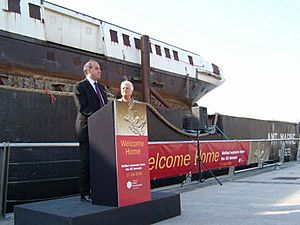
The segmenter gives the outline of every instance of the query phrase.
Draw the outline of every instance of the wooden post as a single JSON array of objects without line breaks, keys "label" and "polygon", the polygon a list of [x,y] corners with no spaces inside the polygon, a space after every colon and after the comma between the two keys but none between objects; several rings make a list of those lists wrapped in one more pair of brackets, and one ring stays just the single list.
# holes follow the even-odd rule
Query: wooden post
[{"label": "wooden post", "polygon": [[143,88],[143,100],[148,103],[150,103],[150,60],[150,47],[149,36],[145,35],[142,35],[141,40],[141,72]]}]

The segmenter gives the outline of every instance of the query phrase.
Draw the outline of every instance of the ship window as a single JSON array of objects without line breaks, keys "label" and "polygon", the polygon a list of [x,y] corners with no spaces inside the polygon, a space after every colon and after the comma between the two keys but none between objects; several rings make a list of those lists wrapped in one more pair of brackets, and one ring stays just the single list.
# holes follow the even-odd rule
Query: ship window
[{"label": "ship window", "polygon": [[156,54],[161,56],[162,54],[161,53],[161,49],[159,45],[155,45],[156,53]]},{"label": "ship window", "polygon": [[175,60],[179,61],[178,52],[174,50],[173,51],[173,55]]},{"label": "ship window", "polygon": [[30,17],[36,19],[41,20],[40,7],[36,5],[29,3],[29,11]]},{"label": "ship window", "polygon": [[114,42],[118,43],[118,39],[117,32],[118,31],[110,30],[111,41]]},{"label": "ship window", "polygon": [[130,44],[129,36],[125,34],[122,34],[123,38],[123,42],[125,46],[130,46],[128,47],[132,46]]},{"label": "ship window", "polygon": [[141,47],[140,48],[141,43],[140,45],[140,39],[134,38],[135,45],[136,49],[140,49]]},{"label": "ship window", "polygon": [[18,13],[20,14],[20,0],[8,0],[8,11]]},{"label": "ship window", "polygon": [[189,62],[191,65],[194,65],[192,56],[188,56]]},{"label": "ship window", "polygon": [[165,54],[165,55],[167,58],[171,58],[170,54],[170,50],[168,48],[164,48]]}]

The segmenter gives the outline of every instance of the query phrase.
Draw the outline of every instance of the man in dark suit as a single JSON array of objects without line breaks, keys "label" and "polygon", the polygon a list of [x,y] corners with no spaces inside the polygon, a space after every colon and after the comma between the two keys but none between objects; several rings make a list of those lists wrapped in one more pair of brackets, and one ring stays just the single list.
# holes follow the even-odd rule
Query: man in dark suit
[{"label": "man in dark suit", "polygon": [[101,69],[99,64],[94,60],[90,60],[83,66],[83,71],[85,75],[85,79],[77,83],[74,88],[74,99],[77,110],[77,115],[75,127],[76,129],[76,136],[79,143],[80,162],[79,183],[79,187],[82,201],[91,201],[90,186],[90,169],[89,150],[88,127],[88,117],[98,110],[106,104],[107,104],[107,97],[103,87],[98,81],[101,77]]}]

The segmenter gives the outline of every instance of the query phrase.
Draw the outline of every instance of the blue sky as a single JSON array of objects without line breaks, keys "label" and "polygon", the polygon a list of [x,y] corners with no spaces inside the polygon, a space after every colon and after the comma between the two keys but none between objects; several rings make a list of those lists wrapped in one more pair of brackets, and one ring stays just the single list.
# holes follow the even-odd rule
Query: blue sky
[{"label": "blue sky", "polygon": [[227,115],[237,116],[261,119],[300,122],[300,105],[298,101],[298,92],[300,92],[300,76],[298,60],[300,59],[300,0],[185,0],[157,0],[147,1],[128,0],[124,1],[118,0],[47,0],[49,1],[127,28],[199,54],[207,60],[216,64],[222,68],[226,78],[225,83],[208,94],[199,101],[199,105],[207,107],[210,114],[217,112]]}]

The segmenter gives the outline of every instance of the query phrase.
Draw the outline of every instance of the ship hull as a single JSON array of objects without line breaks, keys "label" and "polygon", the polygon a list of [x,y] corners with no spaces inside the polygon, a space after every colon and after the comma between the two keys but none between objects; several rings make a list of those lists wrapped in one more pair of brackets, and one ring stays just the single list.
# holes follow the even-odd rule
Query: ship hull
[{"label": "ship hull", "polygon": [[[2,74],[7,74],[20,77],[25,76],[30,80],[26,83],[31,83],[30,78],[38,76],[53,83],[60,83],[63,92],[72,90],[72,85],[77,81],[83,79],[82,68],[84,63],[91,59],[96,59],[101,64],[102,70],[102,82],[112,94],[112,96],[117,97],[119,90],[119,84],[125,79],[131,80],[135,87],[135,98],[142,101],[141,66],[137,64],[113,58],[56,44],[6,32],[0,30],[0,69]],[[154,88],[168,103],[171,108],[181,108],[185,110],[189,110],[193,104],[208,92],[215,88],[213,84],[193,78],[152,68],[151,67],[150,78],[150,87]],[[151,103],[155,106],[160,106],[160,102],[152,96]],[[8,82],[7,86],[22,87],[17,85],[18,81],[11,84]],[[43,89],[43,87],[34,87],[25,85],[24,88],[30,88]],[[55,90],[55,87],[48,85],[50,89]]]}]

